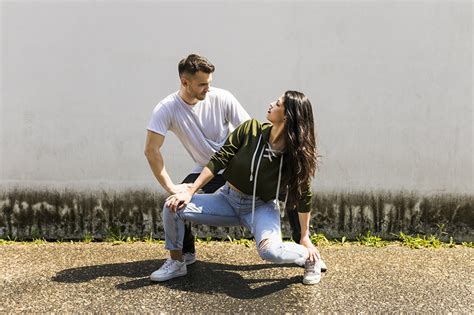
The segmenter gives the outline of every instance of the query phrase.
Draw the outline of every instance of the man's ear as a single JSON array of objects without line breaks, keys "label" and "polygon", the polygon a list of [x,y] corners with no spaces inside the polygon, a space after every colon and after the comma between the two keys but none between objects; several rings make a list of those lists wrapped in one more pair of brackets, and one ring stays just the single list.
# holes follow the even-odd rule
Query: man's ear
[{"label": "man's ear", "polygon": [[182,86],[186,87],[190,84],[189,83],[186,77],[184,75],[180,77],[180,81]]},{"label": "man's ear", "polygon": [[185,87],[189,87],[191,85],[191,81],[193,77],[193,75],[187,73],[183,73],[180,78],[181,82],[181,84]]}]

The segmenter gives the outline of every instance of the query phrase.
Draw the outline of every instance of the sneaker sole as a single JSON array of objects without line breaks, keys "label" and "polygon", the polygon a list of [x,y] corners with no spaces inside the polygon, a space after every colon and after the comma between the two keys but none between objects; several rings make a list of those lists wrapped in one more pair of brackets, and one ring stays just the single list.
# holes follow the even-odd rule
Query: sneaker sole
[{"label": "sneaker sole", "polygon": [[175,278],[187,275],[187,271],[183,272],[177,273],[170,275],[169,275],[162,277],[154,277],[150,276],[150,280],[156,282],[162,282],[170,280],[174,278]]},{"label": "sneaker sole", "polygon": [[312,285],[316,284],[320,282],[320,279],[311,280],[303,279],[303,284],[308,285]]}]

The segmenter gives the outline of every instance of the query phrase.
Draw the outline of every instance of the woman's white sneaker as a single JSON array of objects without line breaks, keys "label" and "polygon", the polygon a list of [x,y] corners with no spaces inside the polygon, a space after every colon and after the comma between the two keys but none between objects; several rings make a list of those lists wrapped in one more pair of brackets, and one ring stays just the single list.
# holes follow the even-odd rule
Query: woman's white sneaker
[{"label": "woman's white sneaker", "polygon": [[312,284],[316,284],[320,282],[321,276],[321,270],[320,261],[310,261],[308,258],[305,263],[305,267],[303,280],[303,284],[311,285]]},{"label": "woman's white sneaker", "polygon": [[324,261],[320,258],[320,266],[321,272],[325,272],[327,271],[327,267]]},{"label": "woman's white sneaker", "polygon": [[157,270],[153,272],[150,276],[150,280],[160,282],[170,280],[170,279],[186,275],[187,273],[186,263],[171,259],[167,259],[163,265]]}]

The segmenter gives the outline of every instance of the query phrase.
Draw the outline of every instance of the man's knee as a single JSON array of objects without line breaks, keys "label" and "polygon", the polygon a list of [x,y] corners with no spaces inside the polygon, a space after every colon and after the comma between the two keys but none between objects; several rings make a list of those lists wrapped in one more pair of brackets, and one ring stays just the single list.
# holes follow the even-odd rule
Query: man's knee
[{"label": "man's knee", "polygon": [[171,221],[175,221],[178,220],[178,214],[175,212],[171,211],[171,209],[165,205],[163,208],[162,212],[162,216],[163,222]]}]

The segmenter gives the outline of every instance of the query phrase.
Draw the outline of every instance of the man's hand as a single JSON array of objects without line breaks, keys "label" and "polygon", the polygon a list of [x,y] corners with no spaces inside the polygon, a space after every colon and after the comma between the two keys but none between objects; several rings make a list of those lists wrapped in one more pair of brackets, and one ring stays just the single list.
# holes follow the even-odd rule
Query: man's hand
[{"label": "man's hand", "polygon": [[173,195],[176,194],[183,192],[190,190],[189,189],[192,185],[192,183],[184,183],[186,184],[173,185],[170,187],[169,188],[168,192]]},{"label": "man's hand", "polygon": [[309,254],[308,259],[313,262],[318,260],[320,259],[320,255],[318,251],[314,245],[312,243],[308,236],[304,237],[302,237],[300,241],[300,244],[304,246],[308,249]]},{"label": "man's hand", "polygon": [[165,205],[170,208],[171,212],[175,212],[184,208],[185,208],[190,201],[193,195],[193,194],[188,191],[190,190],[188,190],[169,196],[166,200]]}]

